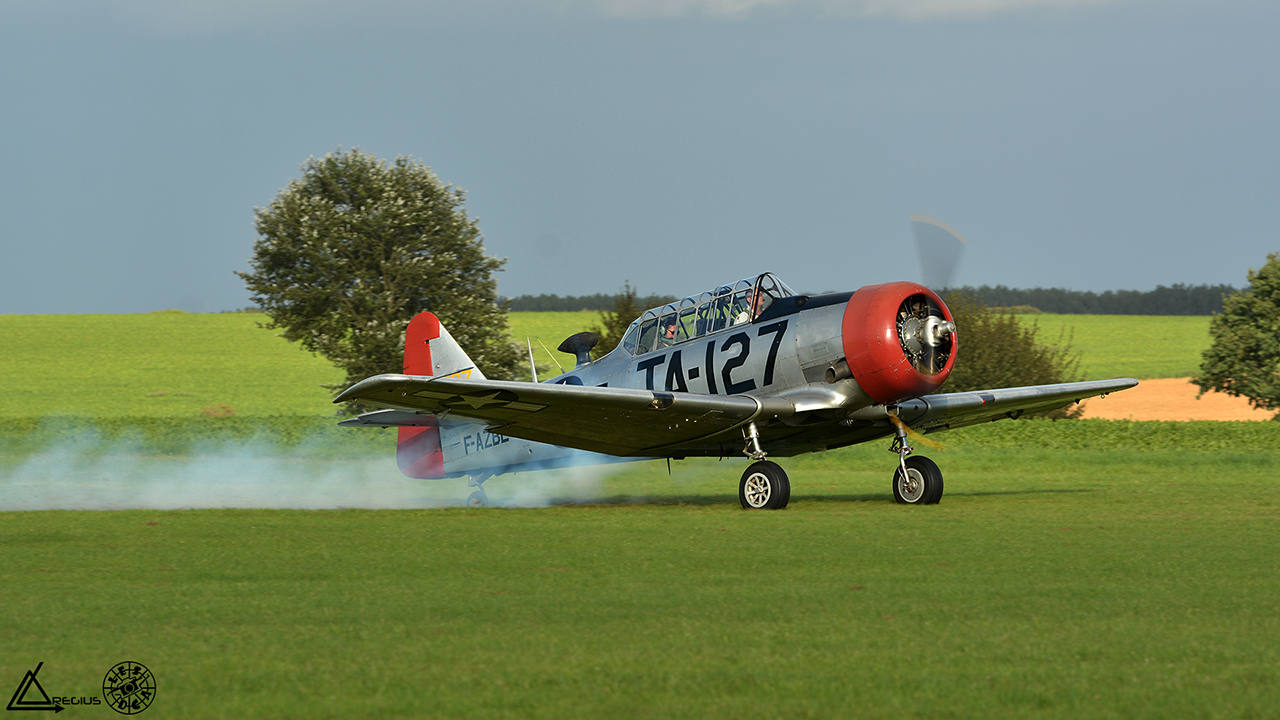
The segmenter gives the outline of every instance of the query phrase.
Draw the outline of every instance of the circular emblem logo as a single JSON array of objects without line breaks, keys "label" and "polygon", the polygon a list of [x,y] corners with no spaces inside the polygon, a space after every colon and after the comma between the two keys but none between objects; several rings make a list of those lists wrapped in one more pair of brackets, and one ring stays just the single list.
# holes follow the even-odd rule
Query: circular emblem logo
[{"label": "circular emblem logo", "polygon": [[108,705],[119,713],[129,715],[140,713],[149,707],[155,697],[156,687],[154,677],[146,667],[138,663],[125,661],[116,665],[108,671],[103,682],[103,695]]}]

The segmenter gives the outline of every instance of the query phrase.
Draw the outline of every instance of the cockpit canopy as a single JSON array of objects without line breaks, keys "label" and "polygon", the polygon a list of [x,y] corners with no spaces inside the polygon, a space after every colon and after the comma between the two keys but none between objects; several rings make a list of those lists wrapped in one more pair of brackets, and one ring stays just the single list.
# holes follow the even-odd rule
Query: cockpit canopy
[{"label": "cockpit canopy", "polygon": [[723,285],[714,290],[685,298],[681,301],[645,311],[629,328],[620,345],[628,354],[636,355],[658,350],[753,321],[776,300],[794,296],[795,292],[770,272],[755,277],[741,280],[731,285]]}]

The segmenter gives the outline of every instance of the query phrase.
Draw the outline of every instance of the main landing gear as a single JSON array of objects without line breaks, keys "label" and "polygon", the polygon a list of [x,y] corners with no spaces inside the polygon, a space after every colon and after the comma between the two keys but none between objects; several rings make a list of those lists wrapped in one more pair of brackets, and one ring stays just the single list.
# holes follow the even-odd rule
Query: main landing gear
[{"label": "main landing gear", "polygon": [[936,464],[925,456],[913,456],[904,460],[902,466],[895,472],[893,482],[893,493],[896,502],[902,504],[938,504],[943,493],[943,480],[941,472]]},{"label": "main landing gear", "polygon": [[789,502],[790,488],[789,480],[784,470],[773,461],[759,460],[748,467],[742,476],[740,483],[739,498],[743,507],[747,509],[784,509]]},{"label": "main landing gear", "polygon": [[[894,474],[892,488],[894,499],[898,504],[919,505],[938,504],[943,494],[943,476],[937,465],[927,457],[912,455],[913,450],[909,443],[906,425],[894,417],[897,434],[889,450],[899,455],[899,465]],[[760,446],[758,429],[752,422],[743,431],[746,444],[743,452],[754,461],[741,476],[739,491],[740,504],[746,509],[783,509],[789,504],[790,484],[786,472],[777,464],[765,459],[766,454]]]},{"label": "main landing gear", "polygon": [[943,493],[943,476],[936,463],[924,456],[910,456],[913,451],[908,442],[906,425],[893,416],[898,434],[889,449],[899,455],[899,467],[895,472],[893,480],[893,493],[896,503],[919,505],[939,503]]},{"label": "main landing gear", "polygon": [[749,423],[743,432],[746,445],[743,452],[754,461],[743,474],[740,481],[739,496],[741,505],[746,509],[783,509],[789,504],[790,484],[786,472],[776,463],[764,459],[766,455],[759,443],[759,434],[755,423]]}]

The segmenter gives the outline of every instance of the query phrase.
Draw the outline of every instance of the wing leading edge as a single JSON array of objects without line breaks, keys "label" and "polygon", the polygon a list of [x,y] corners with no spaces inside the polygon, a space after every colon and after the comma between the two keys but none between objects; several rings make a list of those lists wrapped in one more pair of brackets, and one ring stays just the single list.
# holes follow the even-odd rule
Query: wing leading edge
[{"label": "wing leading edge", "polygon": [[960,393],[929,395],[897,404],[899,418],[919,431],[952,429],[1007,418],[1015,419],[1027,413],[1052,410],[1086,398],[1104,395],[1136,386],[1139,382],[1131,377],[1116,379],[973,391]]}]

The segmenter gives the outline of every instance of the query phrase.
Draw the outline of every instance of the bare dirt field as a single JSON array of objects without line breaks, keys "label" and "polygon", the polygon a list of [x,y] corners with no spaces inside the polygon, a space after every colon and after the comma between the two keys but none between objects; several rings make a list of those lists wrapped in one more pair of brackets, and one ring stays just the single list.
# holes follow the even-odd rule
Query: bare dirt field
[{"label": "bare dirt field", "polygon": [[1100,399],[1096,398],[1085,401],[1083,418],[1146,420],[1226,420],[1259,421],[1270,420],[1273,415],[1271,411],[1253,409],[1246,399],[1215,392],[1196,398],[1200,389],[1187,378],[1143,379],[1138,386]]}]

